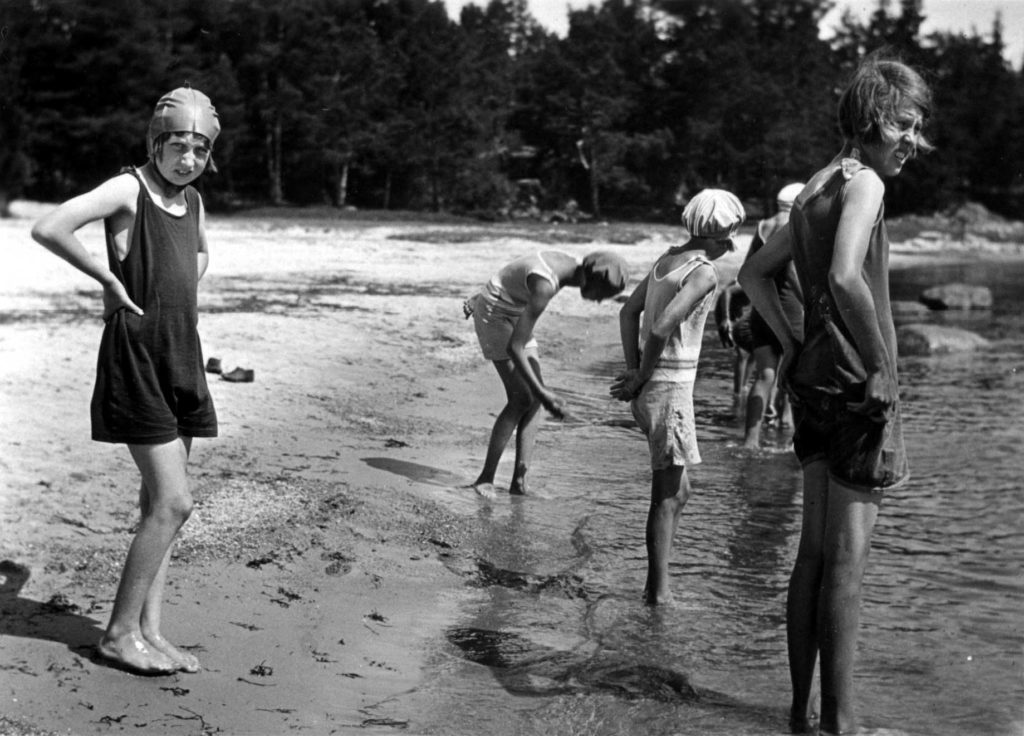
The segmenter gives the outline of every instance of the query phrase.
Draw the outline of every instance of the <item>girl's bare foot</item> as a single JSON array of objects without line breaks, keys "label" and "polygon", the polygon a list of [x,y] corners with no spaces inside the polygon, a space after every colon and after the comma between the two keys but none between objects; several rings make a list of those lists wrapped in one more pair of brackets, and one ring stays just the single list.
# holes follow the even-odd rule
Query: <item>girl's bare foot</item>
[{"label": "girl's bare foot", "polygon": [[818,725],[817,696],[812,696],[810,701],[805,709],[805,712],[799,713],[792,708],[790,710],[790,733],[798,734],[803,733],[815,734],[818,733]]},{"label": "girl's bare foot", "polygon": [[117,638],[102,637],[97,646],[97,651],[103,657],[121,665],[126,669],[141,674],[153,675],[164,674],[171,674],[179,669],[178,664],[164,653],[153,648],[137,632],[132,632]]},{"label": "girl's bare foot", "polygon": [[527,483],[525,477],[520,477],[518,478],[513,478],[511,485],[510,483],[509,493],[513,495],[527,495]]},{"label": "girl's bare foot", "polygon": [[493,483],[486,482],[484,483],[477,482],[471,486],[478,495],[489,500],[495,500],[497,497],[497,492]]},{"label": "girl's bare foot", "polygon": [[667,591],[654,593],[646,586],[643,592],[643,602],[649,606],[668,606],[674,604],[675,600],[673,595]]},{"label": "girl's bare foot", "polygon": [[152,648],[157,650],[162,653],[175,662],[177,666],[177,670],[189,673],[195,673],[200,671],[201,667],[198,658],[191,654],[183,651],[176,647],[160,634],[145,634],[145,640]]}]

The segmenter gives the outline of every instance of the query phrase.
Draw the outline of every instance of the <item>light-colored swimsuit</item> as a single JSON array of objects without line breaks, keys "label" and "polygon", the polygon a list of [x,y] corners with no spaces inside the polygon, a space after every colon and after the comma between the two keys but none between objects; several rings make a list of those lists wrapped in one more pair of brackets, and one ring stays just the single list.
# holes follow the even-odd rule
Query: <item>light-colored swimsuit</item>
[{"label": "light-colored swimsuit", "polygon": [[[701,462],[696,436],[693,402],[693,392],[698,360],[707,316],[714,306],[715,292],[713,288],[679,325],[667,342],[651,377],[631,404],[633,415],[648,439],[652,468],[656,470],[674,466],[694,465]],[[676,295],[689,275],[700,265],[714,265],[703,256],[695,256],[663,276],[658,277],[658,262],[652,270],[648,283],[640,338],[646,343],[656,320]]]},{"label": "light-colored swimsuit", "polygon": [[[544,259],[542,253],[537,253],[521,257],[510,262],[491,278],[480,292],[472,298],[472,313],[475,329],[485,358],[489,360],[504,360],[510,358],[507,348],[516,324],[528,303],[531,295],[528,283],[529,276],[536,275],[550,282],[557,292],[560,287],[558,278]],[[538,342],[531,336],[525,347],[528,354],[538,355]]]}]

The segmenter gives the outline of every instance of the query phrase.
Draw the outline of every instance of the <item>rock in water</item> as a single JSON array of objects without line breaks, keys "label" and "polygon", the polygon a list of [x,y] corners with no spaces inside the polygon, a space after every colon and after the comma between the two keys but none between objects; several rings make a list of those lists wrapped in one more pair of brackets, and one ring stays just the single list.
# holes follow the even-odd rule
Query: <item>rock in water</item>
[{"label": "rock in water", "polygon": [[973,332],[963,329],[940,325],[916,323],[902,326],[897,329],[898,348],[900,356],[911,356],[936,355],[977,350],[985,347],[990,343],[985,338]]},{"label": "rock in water", "polygon": [[992,307],[993,301],[991,290],[986,286],[955,283],[931,287],[920,294],[920,301],[931,309],[943,310],[950,309],[987,309]]}]

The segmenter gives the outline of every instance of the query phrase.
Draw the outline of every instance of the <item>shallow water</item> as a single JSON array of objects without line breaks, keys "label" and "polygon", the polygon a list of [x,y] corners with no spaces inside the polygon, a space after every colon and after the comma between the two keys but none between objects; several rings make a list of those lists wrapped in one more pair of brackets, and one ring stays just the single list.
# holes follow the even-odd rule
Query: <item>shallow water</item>
[{"label": "shallow water", "polygon": [[[547,424],[540,434],[532,496],[478,502],[475,514],[487,540],[468,575],[462,616],[432,654],[431,706],[418,730],[438,734],[785,734],[789,691],[783,612],[785,588],[798,537],[802,484],[787,434],[766,428],[762,452],[740,450],[741,427],[731,416],[730,358],[708,326],[695,398],[702,462],[690,473],[694,490],[676,539],[673,574],[677,605],[656,611],[639,604],[646,564],[643,540],[649,477],[646,443],[631,423],[627,406],[603,398],[620,358],[615,321],[589,325],[592,341],[587,353],[549,373],[553,386],[570,399],[576,421]],[[865,591],[856,677],[862,724],[894,733],[934,736],[1024,734],[1021,628],[1024,623],[1024,496],[1021,492],[1024,398],[1024,265],[989,265],[906,270],[893,275],[893,298],[913,300],[925,285],[959,280],[991,285],[997,308],[979,315],[943,315],[945,322],[963,324],[993,340],[991,349],[978,355],[901,360],[901,384],[913,481],[886,500],[875,532]],[[510,474],[507,456],[498,480]]]}]

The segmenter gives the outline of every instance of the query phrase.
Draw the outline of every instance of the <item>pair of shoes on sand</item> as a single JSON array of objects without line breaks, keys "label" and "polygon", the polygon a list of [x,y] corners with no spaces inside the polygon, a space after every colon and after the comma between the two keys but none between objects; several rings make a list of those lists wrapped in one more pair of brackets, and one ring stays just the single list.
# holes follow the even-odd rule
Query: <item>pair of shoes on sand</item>
[{"label": "pair of shoes on sand", "polygon": [[221,359],[212,357],[208,359],[205,370],[210,373],[220,374],[222,379],[231,382],[249,383],[254,381],[254,370],[237,367],[232,370],[227,372],[223,372]]}]

